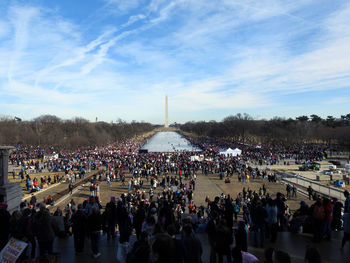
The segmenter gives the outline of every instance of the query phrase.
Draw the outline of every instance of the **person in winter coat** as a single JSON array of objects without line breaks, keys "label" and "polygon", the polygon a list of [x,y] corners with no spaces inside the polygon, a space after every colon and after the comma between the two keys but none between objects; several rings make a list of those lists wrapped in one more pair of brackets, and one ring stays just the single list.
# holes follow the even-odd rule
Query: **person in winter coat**
[{"label": "person in winter coat", "polygon": [[266,207],[267,216],[266,220],[268,237],[269,236],[270,238],[270,240],[273,244],[276,240],[277,236],[278,224],[278,220],[277,218],[278,210],[275,202],[276,201],[270,198],[271,199],[268,199]]},{"label": "person in winter coat", "polygon": [[107,235],[107,239],[108,241],[111,237],[114,238],[116,237],[115,230],[117,222],[117,212],[116,201],[114,196],[112,196],[110,200],[111,201],[106,204],[104,215],[105,215],[106,224],[107,230],[106,228]]},{"label": "person in winter coat", "polygon": [[236,246],[240,248],[243,251],[247,252],[248,245],[247,238],[247,231],[246,229],[247,227],[244,221],[240,221],[238,224],[238,227],[236,231],[235,232],[235,236]]},{"label": "person in winter coat", "polygon": [[8,210],[7,212],[7,203],[0,203],[0,251],[5,247],[9,239],[10,231],[10,220],[11,216],[9,212]]},{"label": "person in winter coat", "polygon": [[313,227],[313,235],[314,233],[313,240],[315,242],[320,242],[322,238],[323,232],[324,234],[325,218],[325,211],[324,207],[320,198],[319,197],[316,201],[316,203],[312,205],[310,209],[311,211]]},{"label": "person in winter coat", "polygon": [[221,219],[218,224],[216,228],[216,235],[215,250],[218,255],[219,263],[223,263],[223,256],[225,255],[228,261],[232,260],[231,259],[231,255],[230,246],[233,242],[232,229],[229,229],[226,225],[227,223],[225,219]]},{"label": "person in winter coat", "polygon": [[102,228],[102,218],[98,209],[94,207],[92,210],[92,214],[89,216],[87,221],[88,227],[88,231],[90,235],[91,244],[91,248],[93,253],[93,258],[98,258],[101,254],[99,251],[99,246],[100,232]]},{"label": "person in winter coat", "polygon": [[80,203],[78,206],[78,210],[73,214],[71,220],[72,224],[72,228],[74,240],[74,244],[75,252],[79,253],[83,252],[86,233],[87,221],[87,217],[85,213],[83,211],[83,207]]},{"label": "person in winter coat", "polygon": [[323,200],[323,204],[325,212],[325,227],[324,227],[326,238],[327,240],[331,240],[331,235],[332,231],[331,226],[333,210],[333,207],[329,199],[328,198],[324,198]]},{"label": "person in winter coat", "polygon": [[255,246],[258,247],[258,246],[262,247],[264,246],[265,236],[265,221],[267,217],[267,213],[265,208],[262,205],[261,201],[258,201],[255,207],[252,208],[252,223],[254,231],[254,238]]},{"label": "person in winter coat", "polygon": [[172,224],[167,227],[167,231],[168,233],[172,238],[174,243],[175,251],[175,263],[183,263],[185,259],[185,249],[184,245],[183,240],[177,239],[176,236],[176,227]]},{"label": "person in winter coat", "polygon": [[343,249],[347,241],[350,241],[350,212],[346,212],[348,213],[344,213],[343,217],[343,221],[344,233],[341,246],[341,249]]},{"label": "person in winter coat", "polygon": [[120,237],[119,241],[120,243],[129,242],[130,236],[132,232],[132,225],[131,220],[128,214],[127,210],[125,206],[121,206],[118,213],[118,223],[119,227]]},{"label": "person in winter coat", "polygon": [[140,239],[135,242],[131,251],[128,253],[127,258],[127,262],[130,263],[149,263],[150,261],[150,248],[148,242],[148,236],[147,232],[142,232],[140,236]]},{"label": "person in winter coat", "polygon": [[39,247],[39,253],[41,257],[48,255],[53,253],[53,243],[55,236],[55,230],[57,227],[54,223],[51,216],[49,211],[46,207],[44,203],[41,203],[39,206],[40,211],[36,213],[34,220],[34,232],[37,238],[38,243]]},{"label": "person in winter coat", "polygon": [[340,201],[335,198],[333,200],[333,210],[331,226],[333,231],[340,231],[342,227],[342,221],[341,223],[342,217],[342,211],[343,205]]},{"label": "person in winter coat", "polygon": [[185,252],[185,258],[184,262],[187,263],[201,263],[201,256],[203,252],[202,248],[201,243],[198,238],[194,235],[193,231],[192,226],[191,224],[185,224],[183,228],[183,233],[182,240]]},{"label": "person in winter coat", "polygon": [[[32,212],[29,208],[25,208],[27,209],[24,209],[21,217],[19,220],[18,225],[19,232],[23,235],[21,239],[26,241],[30,243],[31,245],[31,259],[34,259],[36,254],[36,241],[34,236],[33,227],[33,217]],[[28,249],[28,248],[29,247],[25,248]]]}]

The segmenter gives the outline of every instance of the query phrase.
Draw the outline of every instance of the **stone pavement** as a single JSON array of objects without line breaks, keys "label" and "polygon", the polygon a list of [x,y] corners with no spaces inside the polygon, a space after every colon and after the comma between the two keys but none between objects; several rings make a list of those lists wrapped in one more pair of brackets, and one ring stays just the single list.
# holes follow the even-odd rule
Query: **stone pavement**
[{"label": "stone pavement", "polygon": [[[287,252],[291,255],[293,263],[300,263],[304,262],[304,256],[307,246],[314,245],[318,248],[322,255],[323,263],[342,262],[349,262],[350,252],[350,244],[347,244],[343,251],[340,250],[341,239],[344,232],[334,232],[331,242],[324,241],[315,245],[311,241],[311,235],[305,234],[294,234],[287,232],[279,232],[276,244],[271,244],[267,240],[264,248],[273,247]],[[205,196],[208,195],[213,198],[223,192],[226,194],[230,193],[233,196],[242,191],[242,186],[257,190],[264,182],[266,184],[268,191],[275,194],[277,191],[285,192],[285,186],[278,183],[269,183],[260,179],[243,184],[234,179],[231,180],[232,184],[226,184],[221,180],[219,180],[217,175],[208,175],[210,176],[198,175],[195,193],[196,205],[204,205]],[[113,240],[107,241],[106,236],[101,236],[100,246],[102,255],[98,259],[94,259],[91,254],[90,244],[87,238],[85,245],[85,252],[75,256],[74,249],[73,238],[69,237],[65,239],[55,239],[55,251],[60,253],[61,262],[116,262],[117,240]],[[203,248],[203,252],[202,259],[203,263],[209,262],[209,258],[210,248],[206,234],[196,234],[201,241]],[[263,263],[264,255],[264,249],[249,246],[248,251],[256,255]],[[291,207],[297,207],[300,200],[306,200],[306,196],[297,196],[299,197],[287,201]],[[111,191],[116,194],[125,191],[125,187],[116,186],[114,182]],[[249,233],[249,245],[253,244],[253,233]],[[108,198],[111,192],[101,194],[105,195],[104,198]],[[135,240],[135,234],[131,238],[131,245]],[[107,190],[102,183],[101,190],[103,191]]]},{"label": "stone pavement", "polygon": [[[294,234],[287,232],[280,232],[278,235],[277,242],[273,245],[266,242],[265,248],[272,247],[289,253],[292,259],[292,263],[303,263],[306,249],[309,245],[314,245],[318,248],[322,256],[323,263],[342,263],[349,262],[350,252],[350,244],[347,244],[343,251],[339,250],[342,236],[342,233],[333,233],[333,237],[332,241],[328,242],[325,241],[315,245],[311,241],[311,236],[303,234]],[[69,237],[64,239],[56,239],[54,244],[55,252],[60,253],[61,262],[82,262],[86,263],[95,262],[116,262],[117,239],[113,240],[107,241],[106,236],[101,236],[100,245],[101,256],[95,260],[92,256],[88,238],[85,243],[85,252],[76,255],[74,251],[73,237]],[[202,243],[203,251],[202,259],[203,263],[208,263],[210,250],[206,234],[196,234]],[[256,256],[263,262],[264,256],[264,252],[263,248],[256,248],[249,245],[248,251]],[[253,234],[249,233],[249,244],[253,244]],[[131,242],[132,244],[136,238],[134,234],[131,238]]]}]

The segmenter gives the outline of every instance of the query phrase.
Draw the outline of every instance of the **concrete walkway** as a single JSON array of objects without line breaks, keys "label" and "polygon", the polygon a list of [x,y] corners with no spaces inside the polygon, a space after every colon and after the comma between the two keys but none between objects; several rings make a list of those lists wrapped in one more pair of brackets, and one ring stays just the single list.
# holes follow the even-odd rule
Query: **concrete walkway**
[{"label": "concrete walkway", "polygon": [[[346,245],[343,251],[339,250],[342,236],[342,233],[333,233],[333,238],[331,242],[326,242],[326,241],[316,244],[311,243],[311,236],[303,234],[294,234],[287,232],[279,232],[276,244],[271,244],[267,241],[264,248],[272,247],[289,253],[292,259],[292,263],[304,263],[304,257],[307,246],[313,245],[317,247],[322,256],[323,263],[344,263],[349,262],[350,252],[350,244]],[[69,237],[65,239],[56,239],[54,244],[55,252],[60,253],[61,262],[83,262],[87,263],[94,262],[116,262],[117,239],[113,240],[107,241],[106,236],[101,236],[100,245],[101,256],[97,259],[92,258],[90,244],[90,240],[86,239],[84,252],[80,254],[76,255],[74,249],[73,237]],[[210,249],[206,234],[196,234],[202,243],[203,251],[202,259],[203,263],[209,263],[209,257]],[[264,249],[249,246],[248,251],[256,256],[263,262],[264,258]],[[249,233],[249,244],[253,244],[253,234]],[[136,237],[133,235],[131,238],[131,244],[135,241]]]},{"label": "concrete walkway", "polygon": [[209,176],[202,175],[198,175],[197,178],[196,183],[196,187],[194,193],[194,199],[197,206],[202,205],[206,206],[205,201],[206,196],[208,195],[210,199],[210,200],[214,200],[215,195],[216,196],[220,196],[220,194],[225,191],[217,184],[211,181]]}]

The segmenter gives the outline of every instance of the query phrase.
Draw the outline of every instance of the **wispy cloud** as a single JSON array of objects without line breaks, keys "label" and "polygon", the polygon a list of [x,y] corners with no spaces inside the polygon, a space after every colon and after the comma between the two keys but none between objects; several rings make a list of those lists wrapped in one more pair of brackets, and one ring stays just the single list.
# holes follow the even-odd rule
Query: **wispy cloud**
[{"label": "wispy cloud", "polygon": [[[63,12],[65,8],[57,8],[49,3],[42,6],[2,3],[5,7],[0,9],[0,92],[13,100],[7,101],[0,100],[0,106],[6,115],[13,113],[24,118],[43,113],[59,114],[56,110],[63,106],[62,117],[70,117],[70,111],[93,120],[98,114],[110,121],[118,116],[126,120],[139,119],[162,122],[163,95],[168,94],[170,103],[176,106],[178,112],[193,111],[191,116],[175,114],[178,122],[186,121],[190,118],[205,119],[200,113],[212,111],[211,118],[222,119],[227,114],[238,111],[257,112],[262,116],[264,111],[270,114],[278,104],[279,112],[288,112],[290,105],[288,98],[308,93],[316,97],[319,92],[329,92],[328,100],[319,99],[319,104],[305,104],[303,100],[294,102],[296,107],[315,112],[324,110],[324,105],[334,104],[334,110],[350,96],[350,3],[339,0],[322,6],[316,1],[279,1],[271,0],[253,1],[226,0],[216,1],[194,0],[150,1],[118,0],[106,0],[93,7],[90,15],[79,16]],[[335,96],[333,90],[341,90],[344,96]],[[36,109],[30,112],[22,106]]]}]

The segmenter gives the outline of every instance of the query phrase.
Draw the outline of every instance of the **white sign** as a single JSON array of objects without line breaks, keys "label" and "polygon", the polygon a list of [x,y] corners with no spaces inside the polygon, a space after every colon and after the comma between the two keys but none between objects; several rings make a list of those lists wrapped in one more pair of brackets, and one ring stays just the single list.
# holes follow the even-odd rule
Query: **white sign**
[{"label": "white sign", "polygon": [[0,253],[0,263],[15,263],[27,245],[27,243],[22,241],[16,240],[18,239],[11,238],[7,244],[2,250]]}]

